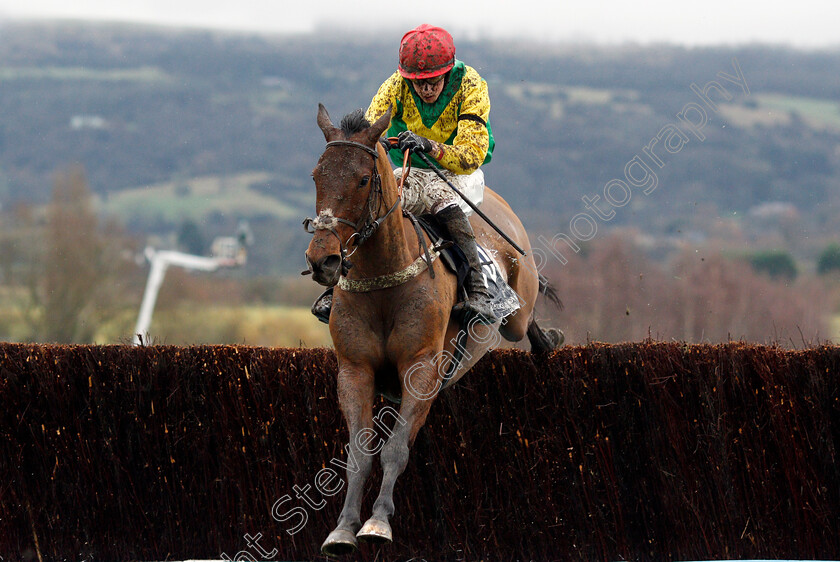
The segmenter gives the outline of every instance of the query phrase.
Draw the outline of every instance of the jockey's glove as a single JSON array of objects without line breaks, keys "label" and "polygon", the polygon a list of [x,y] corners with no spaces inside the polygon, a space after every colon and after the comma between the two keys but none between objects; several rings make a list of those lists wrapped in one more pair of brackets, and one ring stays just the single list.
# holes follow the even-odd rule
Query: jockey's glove
[{"label": "jockey's glove", "polygon": [[434,147],[432,141],[411,131],[404,131],[398,135],[398,146],[401,151],[409,151],[412,153],[422,152],[427,153],[432,152]]}]

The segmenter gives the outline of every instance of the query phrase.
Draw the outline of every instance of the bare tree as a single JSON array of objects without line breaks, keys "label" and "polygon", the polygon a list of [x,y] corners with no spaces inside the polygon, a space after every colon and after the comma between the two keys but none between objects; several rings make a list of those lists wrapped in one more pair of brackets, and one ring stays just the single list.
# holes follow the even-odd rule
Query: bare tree
[{"label": "bare tree", "polygon": [[28,339],[60,343],[80,343],[93,341],[99,323],[112,311],[112,304],[120,291],[113,289],[122,283],[123,261],[119,255],[126,247],[126,239],[119,228],[112,224],[100,225],[84,170],[80,165],[56,173],[52,195],[43,221],[40,226],[30,240],[26,253],[28,264],[20,280],[27,289],[28,301],[20,307],[31,331]]},{"label": "bare tree", "polygon": [[827,317],[834,309],[834,299],[819,280],[803,276],[795,280],[775,280],[756,272],[744,261],[725,257],[718,251],[707,248],[689,248],[674,258],[668,266],[653,262],[623,237],[608,236],[587,246],[586,252],[571,256],[565,266],[550,264],[544,273],[558,288],[566,309],[559,313],[546,309],[548,314],[555,317],[554,323],[563,328],[569,343],[584,343],[590,339],[613,342],[644,339],[648,334],[659,339],[676,339],[689,342],[724,342],[731,339],[796,346],[823,339],[828,332]]},{"label": "bare tree", "polygon": [[91,308],[102,280],[100,273],[104,267],[101,261],[103,242],[98,231],[98,223],[84,171],[79,165],[56,174],[51,202],[48,206],[42,281],[34,294],[37,304],[41,304],[42,315],[39,322],[38,339],[63,343],[91,339],[94,328],[91,321]]}]

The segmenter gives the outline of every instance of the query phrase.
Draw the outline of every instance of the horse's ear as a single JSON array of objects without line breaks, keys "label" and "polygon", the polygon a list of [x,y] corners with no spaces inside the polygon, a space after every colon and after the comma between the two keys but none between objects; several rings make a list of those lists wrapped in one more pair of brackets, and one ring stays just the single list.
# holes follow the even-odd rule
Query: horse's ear
[{"label": "horse's ear", "polygon": [[389,106],[388,110],[367,130],[367,137],[370,143],[375,143],[383,133],[389,126],[393,107]]},{"label": "horse's ear", "polygon": [[328,113],[323,104],[319,103],[319,107],[317,117],[317,122],[324,135],[327,142],[329,142],[334,139],[341,132],[332,123]]}]

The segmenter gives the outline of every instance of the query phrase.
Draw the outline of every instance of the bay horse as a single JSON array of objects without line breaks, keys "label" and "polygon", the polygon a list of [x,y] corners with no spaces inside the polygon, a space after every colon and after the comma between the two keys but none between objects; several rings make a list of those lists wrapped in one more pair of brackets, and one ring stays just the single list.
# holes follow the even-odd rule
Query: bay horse
[{"label": "bay horse", "polygon": [[[395,509],[392,497],[396,479],[405,470],[411,447],[441,386],[456,382],[501,336],[514,343],[528,336],[534,352],[548,352],[563,342],[560,331],[539,329],[532,310],[539,292],[556,299],[553,289],[539,279],[525,229],[506,202],[487,187],[481,210],[527,252],[524,258],[477,216],[470,217],[478,242],[493,253],[510,287],[520,296],[520,310],[495,324],[471,323],[466,340],[457,336],[465,330],[451,312],[457,298],[456,278],[439,259],[425,252],[410,217],[403,215],[397,186],[386,150],[379,141],[390,122],[390,110],[370,126],[360,110],[343,118],[340,128],[333,125],[326,109],[319,103],[317,122],[328,143],[312,173],[316,188],[316,218],[303,221],[313,236],[304,256],[315,281],[334,290],[329,327],[338,362],[337,391],[340,407],[349,432],[346,498],[336,526],[322,545],[323,554],[342,555],[357,549],[357,539],[378,543],[392,542],[390,521]],[[400,405],[391,433],[375,448],[373,406],[377,394]],[[362,526],[360,515],[364,485],[372,468],[372,456],[378,451],[383,471],[382,484],[370,518]],[[456,352],[459,357],[456,370],[441,370],[441,364],[452,365]]]}]

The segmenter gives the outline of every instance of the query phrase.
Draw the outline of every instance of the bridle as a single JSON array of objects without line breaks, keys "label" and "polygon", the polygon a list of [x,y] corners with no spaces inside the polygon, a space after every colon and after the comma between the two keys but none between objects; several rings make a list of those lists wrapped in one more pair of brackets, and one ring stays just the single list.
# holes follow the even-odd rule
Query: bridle
[{"label": "bridle", "polygon": [[[335,216],[331,209],[323,209],[316,218],[306,217],[303,222],[303,226],[307,233],[313,234],[319,230],[328,230],[338,239],[340,248],[341,266],[341,275],[345,277],[353,264],[348,260],[362,244],[373,236],[384,221],[397,207],[402,199],[399,195],[391,208],[383,215],[377,218],[381,206],[383,194],[380,175],[378,171],[377,163],[379,155],[375,149],[358,142],[347,140],[335,140],[327,143],[325,150],[335,146],[349,146],[363,150],[374,158],[373,169],[370,178],[370,189],[365,206],[368,212],[356,222],[343,218]],[[343,242],[336,229],[339,223],[349,226],[353,229],[353,233]],[[348,254],[347,248],[354,241],[354,250]]]}]

